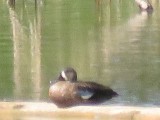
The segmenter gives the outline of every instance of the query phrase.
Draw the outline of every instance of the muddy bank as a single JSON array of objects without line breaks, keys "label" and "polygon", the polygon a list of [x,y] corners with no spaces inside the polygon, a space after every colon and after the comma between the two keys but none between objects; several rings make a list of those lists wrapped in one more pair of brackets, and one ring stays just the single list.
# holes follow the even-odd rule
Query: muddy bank
[{"label": "muddy bank", "polygon": [[10,119],[14,120],[15,116],[17,120],[17,118],[21,117],[26,119],[26,117],[35,117],[35,119],[43,118],[46,120],[45,118],[61,118],[65,120],[67,118],[76,118],[77,120],[82,119],[87,120],[98,119],[102,120],[107,118],[107,120],[160,120],[160,108],[146,107],[142,107],[122,106],[80,106],[64,109],[57,108],[54,104],[50,103],[43,102],[39,103],[25,102],[0,102],[0,119]]}]

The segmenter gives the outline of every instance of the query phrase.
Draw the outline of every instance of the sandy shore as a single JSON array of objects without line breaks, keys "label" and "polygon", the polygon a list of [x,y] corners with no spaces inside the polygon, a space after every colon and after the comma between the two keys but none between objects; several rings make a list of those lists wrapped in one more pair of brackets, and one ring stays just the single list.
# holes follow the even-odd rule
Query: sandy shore
[{"label": "sandy shore", "polygon": [[150,107],[143,107],[123,106],[80,106],[64,109],[58,108],[53,104],[51,103],[41,102],[0,102],[0,119],[6,119],[10,120],[11,117],[12,119],[13,120],[14,120],[13,117],[15,118],[16,117],[17,118],[18,116],[23,118],[25,116],[34,116],[46,118],[59,118],[59,117],[64,119],[69,118],[76,118],[77,120],[82,119],[91,120],[95,119],[98,120],[102,120],[107,118],[107,120],[160,120],[160,108]]}]

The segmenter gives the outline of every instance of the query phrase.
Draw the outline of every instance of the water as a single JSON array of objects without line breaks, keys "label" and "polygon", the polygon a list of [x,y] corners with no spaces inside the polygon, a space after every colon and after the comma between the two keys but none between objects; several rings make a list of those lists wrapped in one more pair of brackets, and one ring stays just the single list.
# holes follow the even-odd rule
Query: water
[{"label": "water", "polygon": [[33,1],[16,1],[15,11],[9,7],[7,5],[5,1],[1,1],[0,8],[0,81],[0,101],[48,101],[48,90],[50,80],[55,79],[63,68],[67,66],[73,66],[77,71],[79,79],[85,81],[94,81],[112,88],[120,94],[120,96],[104,104],[136,105],[141,106],[149,105],[154,106],[160,105],[160,94],[159,96],[160,88],[160,35],[160,4],[155,0],[151,0],[154,7],[154,14],[140,13],[138,8],[133,1],[125,0],[121,1],[117,0],[113,1],[105,0],[75,0],[55,0],[39,1],[36,7]]}]

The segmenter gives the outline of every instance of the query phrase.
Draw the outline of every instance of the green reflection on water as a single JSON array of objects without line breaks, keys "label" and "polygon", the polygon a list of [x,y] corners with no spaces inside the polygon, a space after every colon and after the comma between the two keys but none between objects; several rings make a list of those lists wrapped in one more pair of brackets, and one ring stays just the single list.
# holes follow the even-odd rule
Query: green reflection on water
[{"label": "green reflection on water", "polygon": [[0,95],[2,100],[7,98],[19,100],[48,100],[48,91],[49,81],[56,78],[60,71],[67,66],[72,66],[77,70],[79,79],[85,80],[89,80],[98,82],[102,84],[110,86],[120,93],[120,97],[116,98],[113,103],[136,104],[158,104],[160,97],[157,97],[159,92],[159,83],[160,47],[159,36],[160,26],[158,12],[159,6],[156,7],[154,1],[155,10],[154,14],[150,15],[143,13],[139,13],[138,10],[133,1],[124,0],[111,2],[108,0],[95,1],[91,0],[84,1],[80,0],[72,1],[74,0],[53,0],[55,1],[49,0],[45,2],[39,2],[36,9],[33,1],[17,1],[15,10],[8,8],[5,3],[1,4],[2,18],[0,21],[0,30],[4,32],[0,32],[0,55],[1,53],[0,66],[1,70],[0,75],[1,79],[0,80]]},{"label": "green reflection on water", "polygon": [[13,72],[12,74],[13,69],[12,60],[13,62],[12,55],[12,43],[10,38],[11,36],[9,21],[8,16],[8,10],[5,4],[1,1],[0,8],[0,13],[1,17],[0,22],[0,92],[0,99],[6,99],[11,98],[13,97],[13,93],[12,91],[13,87],[13,83],[12,78]]}]

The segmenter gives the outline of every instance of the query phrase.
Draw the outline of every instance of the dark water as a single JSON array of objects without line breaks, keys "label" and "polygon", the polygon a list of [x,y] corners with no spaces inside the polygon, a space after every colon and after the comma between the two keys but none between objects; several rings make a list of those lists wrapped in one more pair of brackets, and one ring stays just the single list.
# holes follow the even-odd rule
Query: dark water
[{"label": "dark water", "polygon": [[79,79],[86,81],[88,80],[97,82],[109,86],[119,93],[120,96],[104,104],[137,105],[160,105],[160,52],[160,3],[155,0],[151,0],[155,11],[151,14],[141,13],[133,1],[125,0],[121,1],[117,0],[113,1],[107,0],[50,0],[42,1],[40,0],[36,6],[35,5],[34,1],[25,1],[17,0],[15,10],[9,8],[4,0],[0,2],[0,55],[0,101],[48,101],[48,90],[50,80],[55,79],[63,68],[67,66],[73,66],[77,71]]}]

